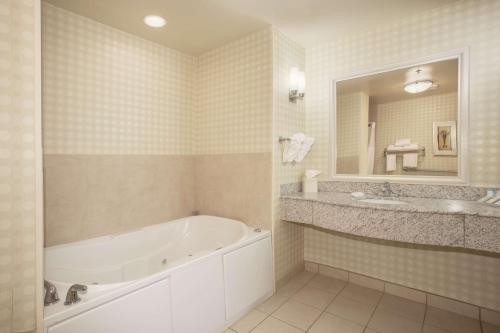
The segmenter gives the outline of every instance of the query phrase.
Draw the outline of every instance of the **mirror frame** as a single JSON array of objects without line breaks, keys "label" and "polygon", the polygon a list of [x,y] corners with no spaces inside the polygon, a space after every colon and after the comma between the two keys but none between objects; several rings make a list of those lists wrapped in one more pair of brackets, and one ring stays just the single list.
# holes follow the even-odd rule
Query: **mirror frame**
[{"label": "mirror frame", "polygon": [[[392,182],[422,184],[456,184],[467,185],[469,180],[468,172],[467,157],[469,117],[469,47],[457,49],[425,57],[399,63],[390,64],[378,68],[365,71],[355,72],[350,75],[337,78],[331,80],[330,113],[329,140],[329,179],[340,181]],[[391,71],[451,59],[458,59],[459,68],[458,79],[458,101],[457,130],[459,134],[457,138],[458,164],[458,172],[457,176],[450,176],[378,175],[363,176],[351,174],[336,174],[336,116],[337,112],[336,93],[336,86],[337,82]]]}]

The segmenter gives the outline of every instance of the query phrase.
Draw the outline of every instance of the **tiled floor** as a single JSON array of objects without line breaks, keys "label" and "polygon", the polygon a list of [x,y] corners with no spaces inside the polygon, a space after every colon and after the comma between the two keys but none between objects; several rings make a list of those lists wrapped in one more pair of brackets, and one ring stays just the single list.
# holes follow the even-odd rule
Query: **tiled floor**
[{"label": "tiled floor", "polygon": [[302,333],[306,332],[315,333],[480,333],[500,333],[500,328],[486,323],[481,323],[477,320],[386,293],[354,284],[309,272],[303,272],[293,278],[272,297],[253,310],[224,333]]}]

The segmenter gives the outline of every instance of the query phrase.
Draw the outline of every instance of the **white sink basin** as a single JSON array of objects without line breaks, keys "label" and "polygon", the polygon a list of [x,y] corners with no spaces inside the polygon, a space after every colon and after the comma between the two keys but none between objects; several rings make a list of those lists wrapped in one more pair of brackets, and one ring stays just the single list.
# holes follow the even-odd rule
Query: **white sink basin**
[{"label": "white sink basin", "polygon": [[376,204],[395,205],[408,204],[405,202],[396,200],[388,199],[362,199],[358,201],[362,202]]}]

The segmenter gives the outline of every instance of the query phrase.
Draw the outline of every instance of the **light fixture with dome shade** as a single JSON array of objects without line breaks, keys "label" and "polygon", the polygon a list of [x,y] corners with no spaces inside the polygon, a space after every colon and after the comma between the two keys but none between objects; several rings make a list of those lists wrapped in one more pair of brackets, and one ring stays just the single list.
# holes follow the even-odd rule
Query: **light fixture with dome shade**
[{"label": "light fixture with dome shade", "polygon": [[[405,84],[404,89],[406,92],[414,94],[424,92],[431,88],[434,84],[435,83],[431,80],[427,79],[421,79],[423,80],[418,80]],[[421,69],[417,69],[416,71],[417,77],[421,74],[422,70]]]}]

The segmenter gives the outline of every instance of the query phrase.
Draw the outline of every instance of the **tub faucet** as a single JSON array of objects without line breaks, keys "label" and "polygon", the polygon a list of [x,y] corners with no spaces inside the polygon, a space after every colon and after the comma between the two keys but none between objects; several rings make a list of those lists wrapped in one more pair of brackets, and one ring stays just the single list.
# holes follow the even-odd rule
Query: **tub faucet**
[{"label": "tub faucet", "polygon": [[388,197],[392,195],[393,193],[389,182],[384,182],[382,186],[381,195],[385,197]]},{"label": "tub faucet", "polygon": [[66,305],[70,305],[79,302],[81,299],[78,293],[80,292],[85,293],[87,290],[87,286],[79,284],[73,284],[68,290],[64,304]]},{"label": "tub faucet", "polygon": [[54,284],[49,281],[45,280],[44,281],[44,288],[45,292],[44,297],[44,306],[46,306],[57,303],[60,300],[58,294],[57,289]]}]

